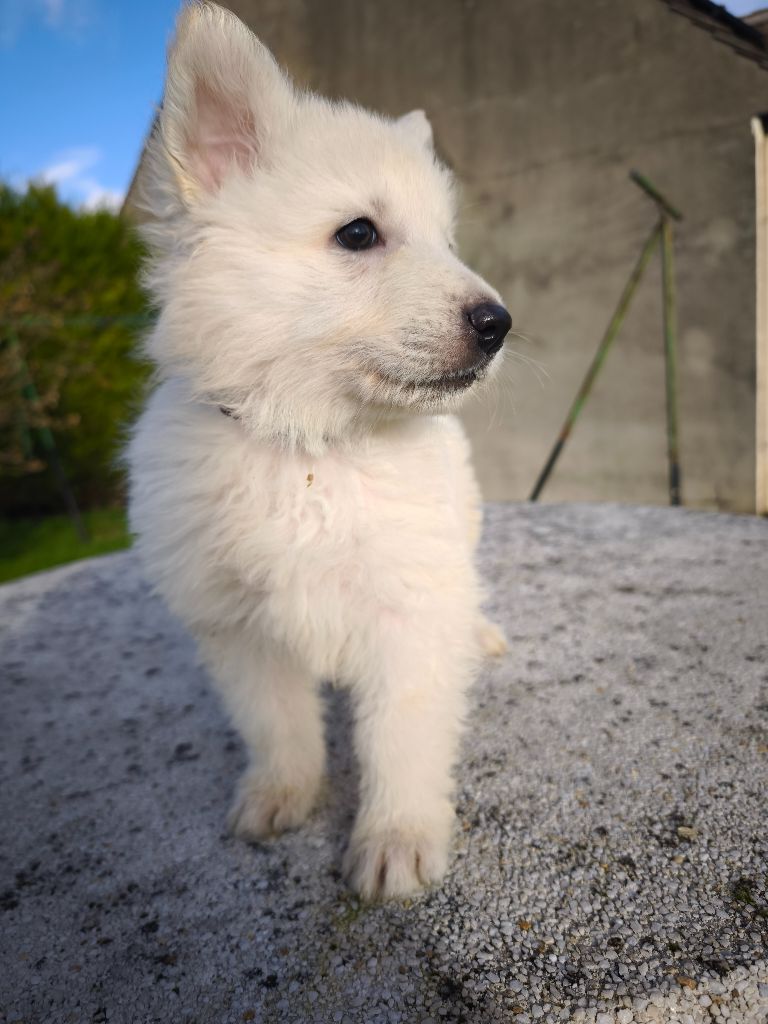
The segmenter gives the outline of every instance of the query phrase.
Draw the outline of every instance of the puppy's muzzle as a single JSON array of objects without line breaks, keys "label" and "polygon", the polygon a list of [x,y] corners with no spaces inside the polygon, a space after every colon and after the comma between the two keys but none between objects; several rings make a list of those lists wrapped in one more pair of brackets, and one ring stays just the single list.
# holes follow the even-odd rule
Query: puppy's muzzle
[{"label": "puppy's muzzle", "polygon": [[504,340],[512,325],[511,315],[502,305],[491,303],[482,303],[469,310],[466,315],[472,330],[474,339],[478,347],[489,360],[496,354],[503,344]]}]

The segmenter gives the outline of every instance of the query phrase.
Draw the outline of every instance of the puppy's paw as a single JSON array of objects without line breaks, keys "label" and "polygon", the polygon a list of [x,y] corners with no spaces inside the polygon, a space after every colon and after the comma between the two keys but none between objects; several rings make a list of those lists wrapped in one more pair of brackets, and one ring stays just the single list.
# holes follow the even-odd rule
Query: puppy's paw
[{"label": "puppy's paw", "polygon": [[497,626],[485,618],[481,618],[479,621],[476,634],[483,654],[488,657],[501,657],[508,651],[508,647],[506,639],[501,629]]},{"label": "puppy's paw", "polygon": [[260,841],[278,835],[284,831],[297,828],[306,820],[314,804],[315,791],[294,786],[269,783],[252,776],[246,776],[241,782],[228,817],[228,827],[234,836],[249,841]]},{"label": "puppy's paw", "polygon": [[344,860],[344,873],[350,887],[366,900],[398,898],[413,894],[425,886],[439,882],[444,874],[448,863],[449,836],[444,828],[430,829],[422,827],[402,826],[353,835]]}]

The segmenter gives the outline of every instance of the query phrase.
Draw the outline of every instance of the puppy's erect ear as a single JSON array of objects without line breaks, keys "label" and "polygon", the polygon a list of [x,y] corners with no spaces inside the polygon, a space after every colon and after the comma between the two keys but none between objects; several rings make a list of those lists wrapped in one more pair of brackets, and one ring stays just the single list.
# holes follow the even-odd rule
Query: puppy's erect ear
[{"label": "puppy's erect ear", "polygon": [[424,111],[420,109],[416,109],[396,120],[397,125],[411,137],[417,141],[427,149],[432,149],[433,145],[433,135],[431,125]]},{"label": "puppy's erect ear", "polygon": [[[257,163],[278,124],[289,117],[294,98],[293,89],[270,53],[240,20],[229,12],[213,4],[195,2],[184,8],[178,20],[176,36],[169,53],[167,83],[157,126],[155,143],[164,153],[155,152],[156,157],[164,156],[181,198],[187,203],[216,190],[232,167],[245,169]],[[154,172],[161,171],[155,162]]]}]

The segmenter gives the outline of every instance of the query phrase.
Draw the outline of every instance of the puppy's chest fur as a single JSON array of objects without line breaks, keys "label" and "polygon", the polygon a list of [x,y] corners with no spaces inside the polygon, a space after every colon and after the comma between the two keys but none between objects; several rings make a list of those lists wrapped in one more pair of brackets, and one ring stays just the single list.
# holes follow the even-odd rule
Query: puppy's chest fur
[{"label": "puppy's chest fur", "polygon": [[314,670],[335,676],[344,671],[344,653],[353,634],[361,637],[383,615],[407,619],[464,590],[471,605],[476,583],[470,548],[473,483],[461,427],[450,418],[410,420],[358,445],[316,456],[287,452],[252,440],[243,425],[220,414],[217,410],[190,404],[167,386],[156,394],[138,428],[133,444],[134,526],[153,580],[181,618],[203,630],[248,626],[295,650],[311,651]]}]

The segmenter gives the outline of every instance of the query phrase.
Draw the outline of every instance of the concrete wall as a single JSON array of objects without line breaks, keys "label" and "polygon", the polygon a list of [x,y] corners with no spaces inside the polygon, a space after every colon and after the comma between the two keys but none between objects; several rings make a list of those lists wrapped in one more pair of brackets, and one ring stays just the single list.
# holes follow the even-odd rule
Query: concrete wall
[{"label": "concrete wall", "polygon": [[[460,238],[464,257],[502,290],[522,338],[512,338],[501,384],[466,411],[484,493],[491,500],[523,499],[531,488],[655,215],[653,205],[626,177],[633,166],[649,176],[686,214],[677,234],[683,494],[687,504],[747,511],[754,509],[755,334],[754,163],[750,116],[768,106],[768,73],[657,0],[329,0],[232,0],[229,6],[250,24],[302,84],[394,114],[423,106],[433,122],[438,148],[464,185]],[[654,260],[612,355],[544,498],[665,503],[666,479],[661,305],[658,260]]]}]

